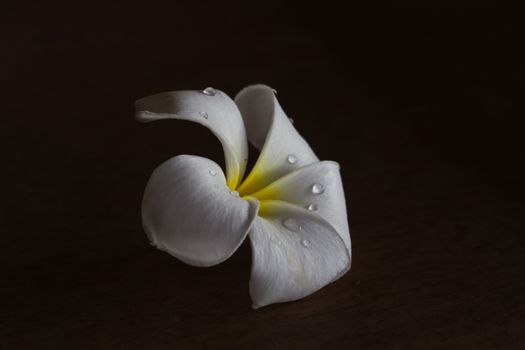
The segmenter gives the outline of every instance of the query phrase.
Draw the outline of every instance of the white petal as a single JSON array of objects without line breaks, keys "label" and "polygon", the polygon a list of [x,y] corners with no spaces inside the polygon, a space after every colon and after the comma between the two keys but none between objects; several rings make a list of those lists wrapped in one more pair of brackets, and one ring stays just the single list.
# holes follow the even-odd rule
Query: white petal
[{"label": "white petal", "polygon": [[143,121],[152,121],[162,119],[179,119],[192,121],[200,124],[210,129],[218,138],[222,144],[225,153],[227,182],[230,188],[235,189],[242,179],[245,170],[248,152],[246,136],[243,120],[235,103],[226,94],[219,90],[215,90],[215,95],[207,95],[200,91],[178,91],[161,93],[141,99],[136,102],[136,119]]},{"label": "white petal", "polygon": [[289,120],[279,104],[272,89],[264,85],[254,85],[244,89],[234,98],[244,119],[248,139],[254,146],[262,151],[252,171],[238,189],[243,195],[247,195],[260,189],[282,176],[299,167],[319,161],[317,157],[306,142],[300,135]]},{"label": "white petal", "polygon": [[319,216],[305,209],[284,202],[274,201],[261,201],[260,206],[260,215],[256,219],[249,235],[252,247],[253,258],[250,285],[250,292],[255,309],[269,304],[300,299],[318,290],[331,282],[344,272],[350,263],[350,257],[344,243],[333,227]]},{"label": "white petal", "polygon": [[[319,215],[334,227],[343,240],[351,256],[351,245],[347,215],[344,191],[340,175],[339,166],[336,162],[330,161],[321,161],[296,170],[277,180],[265,188],[253,194],[253,196],[260,200],[266,200],[270,199],[279,200],[294,204],[307,209]],[[313,186],[316,186],[316,192],[322,193],[314,193]]]},{"label": "white petal", "polygon": [[188,264],[198,266],[208,266],[220,263],[229,257],[239,246],[249,230],[258,211],[258,203],[246,201],[232,193],[226,185],[225,177],[219,165],[208,159],[196,156],[182,155],[170,159],[155,169],[146,187],[142,205],[142,218],[145,231],[154,245]]}]

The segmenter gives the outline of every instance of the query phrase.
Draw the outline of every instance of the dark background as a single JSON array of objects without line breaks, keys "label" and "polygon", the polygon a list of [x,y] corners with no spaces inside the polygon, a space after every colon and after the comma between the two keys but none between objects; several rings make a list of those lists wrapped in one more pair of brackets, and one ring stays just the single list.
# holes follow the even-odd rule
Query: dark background
[{"label": "dark background", "polygon": [[[166,3],[67,5],[18,3],[4,4],[0,19],[2,103],[0,242],[0,349],[189,349],[244,348],[267,349],[308,348],[391,349],[525,349],[524,211],[522,102],[524,71],[522,16],[520,11],[481,7],[343,9],[322,1],[316,5],[270,1],[247,3],[188,1],[171,1]],[[248,292],[251,252],[247,243],[227,262],[208,269],[192,268],[150,246],[140,226],[140,201],[148,176],[157,165],[176,154],[198,154],[223,163],[222,148],[209,131],[191,123],[167,121],[144,125],[133,121],[133,100],[162,91],[213,86],[233,95],[243,86],[260,82],[273,86],[283,107],[320,157],[340,162],[347,198],[353,247],[353,267],[346,276],[304,300],[252,310]]]}]

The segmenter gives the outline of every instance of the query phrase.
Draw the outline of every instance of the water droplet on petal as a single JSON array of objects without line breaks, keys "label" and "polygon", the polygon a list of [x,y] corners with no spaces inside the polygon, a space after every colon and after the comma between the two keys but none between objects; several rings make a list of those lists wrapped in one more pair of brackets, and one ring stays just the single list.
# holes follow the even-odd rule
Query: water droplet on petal
[{"label": "water droplet on petal", "polygon": [[202,111],[198,113],[201,114],[199,115],[205,119],[208,119],[208,115],[207,112]]},{"label": "water droplet on petal", "polygon": [[212,169],[213,170],[209,170],[209,174],[213,176],[216,176],[217,175],[217,171]]},{"label": "water droplet on petal", "polygon": [[290,164],[295,164],[297,161],[297,157],[295,155],[291,154],[287,156],[287,162]]},{"label": "water droplet on petal", "polygon": [[272,236],[270,238],[271,242],[279,246],[282,245],[282,242],[278,239]]},{"label": "water droplet on petal", "polygon": [[291,124],[294,124],[294,119],[292,118],[288,118]]},{"label": "water droplet on petal", "polygon": [[323,185],[318,183],[314,183],[311,188],[311,192],[314,194],[322,194],[324,191],[325,190]]},{"label": "water droplet on petal", "polygon": [[311,243],[310,241],[306,239],[302,239],[301,242],[301,243],[304,247],[309,248],[311,247]]},{"label": "water droplet on petal", "polygon": [[234,190],[230,191],[230,194],[235,197],[239,197],[239,192],[238,192]]},{"label": "water droplet on petal", "polygon": [[214,96],[216,94],[216,90],[215,89],[211,87],[209,87],[205,88],[205,89],[201,91],[206,95],[210,96]]},{"label": "water droplet on petal", "polygon": [[308,205],[307,208],[309,211],[313,211],[314,212],[318,211],[318,206],[316,204],[312,203]]},{"label": "water droplet on petal", "polygon": [[283,221],[283,225],[289,230],[295,232],[301,230],[301,226],[299,224],[296,220],[292,218],[288,218]]}]

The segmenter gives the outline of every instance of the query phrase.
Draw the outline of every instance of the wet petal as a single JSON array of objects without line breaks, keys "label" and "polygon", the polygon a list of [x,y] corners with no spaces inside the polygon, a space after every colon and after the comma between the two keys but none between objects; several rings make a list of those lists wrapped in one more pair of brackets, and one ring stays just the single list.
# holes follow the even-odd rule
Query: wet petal
[{"label": "wet petal", "polygon": [[143,226],[153,245],[188,264],[198,266],[210,266],[224,261],[238,248],[247,234],[258,211],[258,203],[245,201],[227,187],[225,177],[219,165],[208,159],[195,156],[181,155],[170,159],[155,169],[146,187],[142,205],[142,214]]},{"label": "wet petal", "polygon": [[261,151],[258,159],[253,169],[238,190],[245,196],[264,187],[278,178],[298,168],[318,161],[318,159],[307,143],[296,130],[280,106],[271,88],[264,85],[253,85],[242,90],[235,98],[235,102],[238,106],[244,120],[249,141]]},{"label": "wet petal", "polygon": [[339,163],[331,161],[322,161],[303,167],[292,172],[277,180],[258,192],[251,194],[259,200],[266,200],[270,199],[283,201],[300,206],[320,216],[333,226],[344,242],[351,255],[351,245],[348,222],[344,191],[341,179]]},{"label": "wet petal", "polygon": [[243,120],[235,103],[226,94],[219,90],[213,89],[213,93],[203,93],[203,91],[182,91],[166,92],[150,96],[136,101],[136,118],[144,122],[165,119],[177,119],[193,121],[206,127],[212,131],[220,141],[224,149],[226,166],[227,182],[230,188],[235,189],[242,179],[245,170],[248,152],[246,136]]},{"label": "wet petal", "polygon": [[332,226],[319,216],[305,209],[284,202],[274,201],[260,201],[260,215],[256,219],[249,235],[253,253],[250,286],[250,292],[255,309],[269,304],[300,299],[318,290],[331,282],[347,269],[350,264],[351,259],[343,241]]}]

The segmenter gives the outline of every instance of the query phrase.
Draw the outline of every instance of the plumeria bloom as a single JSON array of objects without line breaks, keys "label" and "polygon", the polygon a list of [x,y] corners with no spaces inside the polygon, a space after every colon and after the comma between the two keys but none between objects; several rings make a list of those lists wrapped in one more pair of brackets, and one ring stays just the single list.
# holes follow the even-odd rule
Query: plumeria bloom
[{"label": "plumeria bloom", "polygon": [[[351,263],[351,246],[344,194],[338,164],[332,161],[320,161],[281,108],[272,89],[264,85],[253,85],[242,90],[233,100],[220,90],[209,88],[199,91],[179,91],[162,93],[141,99],[136,102],[136,119],[146,122],[165,119],[177,119],[193,121],[207,127],[221,141],[225,156],[225,176],[221,167],[212,160],[192,155],[179,155],[168,160],[155,169],[145,189],[142,206],[143,226],[153,245],[188,264],[196,266],[212,266],[224,261],[233,254],[248,235],[253,253],[250,283],[250,292],[254,309],[274,303],[296,300],[305,297],[339,278],[349,270]],[[250,173],[244,178],[248,154],[248,141],[260,151],[259,157]]]}]

